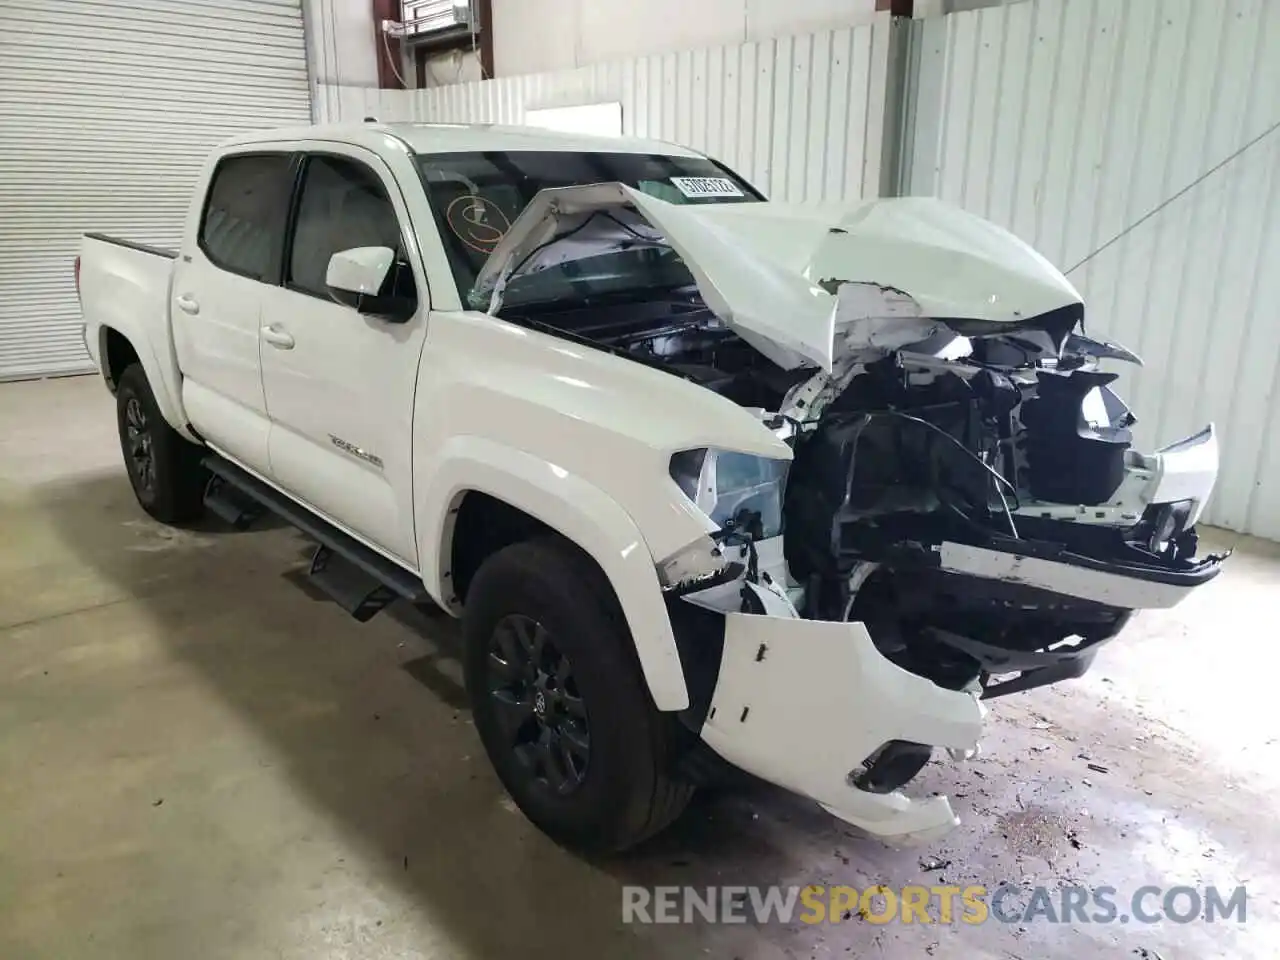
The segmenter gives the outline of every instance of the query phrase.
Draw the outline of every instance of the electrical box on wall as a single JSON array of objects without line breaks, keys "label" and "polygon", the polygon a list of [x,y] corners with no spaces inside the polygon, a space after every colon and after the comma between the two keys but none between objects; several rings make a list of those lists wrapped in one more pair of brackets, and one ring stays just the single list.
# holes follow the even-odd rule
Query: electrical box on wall
[{"label": "electrical box on wall", "polygon": [[415,40],[431,40],[472,32],[477,22],[471,0],[401,0],[401,16],[404,38],[411,42]]}]

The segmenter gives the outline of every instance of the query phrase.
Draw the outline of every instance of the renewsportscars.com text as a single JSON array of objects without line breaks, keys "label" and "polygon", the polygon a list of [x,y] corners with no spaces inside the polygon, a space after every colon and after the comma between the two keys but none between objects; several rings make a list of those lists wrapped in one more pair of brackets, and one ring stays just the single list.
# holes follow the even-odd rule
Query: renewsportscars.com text
[{"label": "renewsportscars.com text", "polygon": [[1247,891],[1245,887],[1144,886],[1124,893],[1111,886],[1070,885],[1058,887],[1003,885],[992,889],[979,885],[909,885],[897,888],[876,885],[867,887],[810,885],[806,886],[622,887],[622,919],[624,923],[666,924],[689,923],[837,923],[856,919],[875,924],[983,924],[991,922],[1026,925],[1037,923],[1070,924],[1245,923],[1247,918]]}]

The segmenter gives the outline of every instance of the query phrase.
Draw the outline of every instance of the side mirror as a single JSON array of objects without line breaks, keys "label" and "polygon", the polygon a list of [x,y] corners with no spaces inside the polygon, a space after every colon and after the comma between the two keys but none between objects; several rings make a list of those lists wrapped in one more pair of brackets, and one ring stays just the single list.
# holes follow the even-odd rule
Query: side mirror
[{"label": "side mirror", "polygon": [[387,246],[351,248],[334,253],[329,262],[326,273],[326,285],[332,299],[364,314],[371,315],[392,323],[402,323],[411,318],[416,310],[416,297],[409,297],[394,291],[395,252]]}]

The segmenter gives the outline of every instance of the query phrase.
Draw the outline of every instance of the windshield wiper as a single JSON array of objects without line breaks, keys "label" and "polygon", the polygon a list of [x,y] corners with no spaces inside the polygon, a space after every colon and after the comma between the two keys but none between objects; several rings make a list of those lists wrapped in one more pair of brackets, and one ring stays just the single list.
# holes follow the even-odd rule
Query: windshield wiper
[{"label": "windshield wiper", "polygon": [[505,302],[503,312],[530,310],[537,312],[596,307],[620,304],[646,302],[687,305],[694,307],[702,306],[695,282],[683,282],[678,284],[641,287],[631,287],[576,296],[563,296],[531,301]]}]

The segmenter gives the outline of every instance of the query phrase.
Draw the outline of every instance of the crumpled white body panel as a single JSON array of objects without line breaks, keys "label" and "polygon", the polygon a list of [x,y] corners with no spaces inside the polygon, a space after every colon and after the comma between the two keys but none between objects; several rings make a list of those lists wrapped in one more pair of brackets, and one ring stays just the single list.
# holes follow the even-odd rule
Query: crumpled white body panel
[{"label": "crumpled white body panel", "polygon": [[973,694],[946,690],[893,664],[877,650],[862,623],[842,623],[729,612],[726,616],[724,651],[710,712],[701,732],[702,739],[725,759],[761,778],[815,800],[832,814],[891,843],[927,842],[949,831],[958,821],[946,797],[912,800],[900,793],[874,794],[852,787],[847,778],[875,751],[889,740],[904,740],[962,751],[976,750],[986,709]]},{"label": "crumpled white body panel", "polygon": [[[873,345],[892,347],[928,336],[931,317],[1013,323],[1081,302],[1080,295],[1065,277],[1030,246],[1002,228],[941,200],[917,197],[882,199],[850,205],[796,206],[767,202],[702,205],[671,204],[620,183],[543,190],[531,201],[495,249],[476,281],[477,294],[495,294],[488,309],[496,313],[506,284],[515,277],[570,260],[640,245],[670,245],[690,269],[708,308],[765,355],[785,369],[813,363],[829,372],[842,349]],[[863,327],[852,340],[840,335],[853,323]],[[567,239],[542,247],[559,234]],[[609,217],[589,218],[607,210]]]}]

